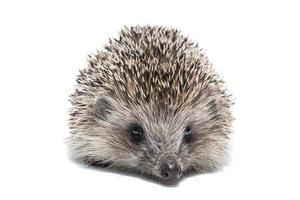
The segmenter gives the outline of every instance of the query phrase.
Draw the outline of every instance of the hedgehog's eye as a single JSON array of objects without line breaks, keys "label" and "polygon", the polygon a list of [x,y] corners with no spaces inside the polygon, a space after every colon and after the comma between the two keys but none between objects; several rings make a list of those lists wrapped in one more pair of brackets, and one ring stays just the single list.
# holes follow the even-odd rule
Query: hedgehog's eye
[{"label": "hedgehog's eye", "polygon": [[143,140],[144,134],[143,128],[139,125],[137,124],[133,124],[129,126],[129,131],[134,142],[137,143],[141,142]]},{"label": "hedgehog's eye", "polygon": [[191,140],[192,135],[192,131],[190,126],[187,126],[184,131],[183,134],[184,134],[183,137],[183,141],[188,142],[192,141]]}]

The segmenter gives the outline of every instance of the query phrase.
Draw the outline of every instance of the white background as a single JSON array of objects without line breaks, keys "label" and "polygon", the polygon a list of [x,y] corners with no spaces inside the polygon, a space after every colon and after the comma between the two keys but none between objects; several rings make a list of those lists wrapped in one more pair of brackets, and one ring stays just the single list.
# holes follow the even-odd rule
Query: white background
[{"label": "white background", "polygon": [[[300,120],[300,89],[300,7],[296,1],[204,1],[118,1],[102,1],[7,1],[0,1],[0,163],[0,199],[173,199],[299,199],[300,179]],[[75,80],[79,69],[85,67],[87,55],[102,47],[110,37],[116,37],[120,28],[136,24],[165,25],[179,28],[183,33],[199,43],[204,48],[215,67],[224,77],[236,100],[232,158],[231,164],[219,173],[195,176],[183,180],[177,186],[168,187],[136,177],[87,168],[71,161],[68,157],[65,143],[65,139],[69,134],[67,123],[69,103],[68,99],[74,88]]]}]

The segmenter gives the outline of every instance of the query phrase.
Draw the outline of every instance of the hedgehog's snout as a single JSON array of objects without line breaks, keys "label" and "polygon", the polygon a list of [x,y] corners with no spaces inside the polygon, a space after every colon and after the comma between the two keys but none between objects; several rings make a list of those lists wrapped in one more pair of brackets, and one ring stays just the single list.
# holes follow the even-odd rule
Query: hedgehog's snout
[{"label": "hedgehog's snout", "polygon": [[182,172],[181,168],[175,160],[165,160],[163,161],[162,161],[160,169],[161,171],[161,175],[164,179],[169,180],[179,179],[181,177],[182,173]]}]

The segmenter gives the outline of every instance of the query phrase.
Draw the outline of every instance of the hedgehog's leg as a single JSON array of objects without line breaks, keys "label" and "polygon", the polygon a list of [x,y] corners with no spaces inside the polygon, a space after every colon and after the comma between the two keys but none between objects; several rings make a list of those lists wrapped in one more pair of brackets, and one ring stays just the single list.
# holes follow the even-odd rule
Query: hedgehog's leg
[{"label": "hedgehog's leg", "polygon": [[82,161],[87,165],[100,167],[105,168],[109,167],[111,164],[110,162],[106,162],[102,160],[95,160],[97,159],[86,157],[88,158],[86,158]]}]

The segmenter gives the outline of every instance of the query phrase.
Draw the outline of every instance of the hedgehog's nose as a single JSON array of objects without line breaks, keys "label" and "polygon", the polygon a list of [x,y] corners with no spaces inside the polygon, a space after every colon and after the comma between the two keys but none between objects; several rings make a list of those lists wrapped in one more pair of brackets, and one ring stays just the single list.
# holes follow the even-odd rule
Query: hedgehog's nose
[{"label": "hedgehog's nose", "polygon": [[181,175],[182,174],[181,169],[178,165],[176,161],[174,160],[165,160],[167,161],[163,161],[161,165],[161,176],[164,178],[169,180],[174,179],[178,179]]}]

